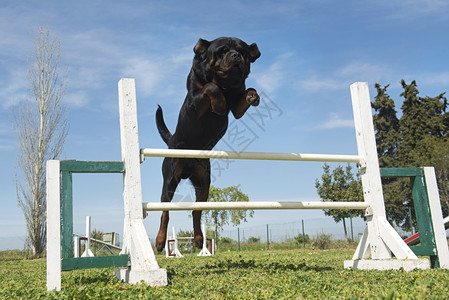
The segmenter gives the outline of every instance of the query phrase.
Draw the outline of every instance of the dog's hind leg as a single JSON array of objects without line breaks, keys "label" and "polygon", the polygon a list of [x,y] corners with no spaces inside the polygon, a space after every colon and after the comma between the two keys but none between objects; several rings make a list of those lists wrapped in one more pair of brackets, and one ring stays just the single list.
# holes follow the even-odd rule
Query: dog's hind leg
[{"label": "dog's hind leg", "polygon": [[[175,164],[171,158],[166,158],[163,163],[163,175],[164,179],[161,198],[161,202],[170,202],[173,198],[176,189],[179,183],[180,179],[179,172],[175,171],[183,167],[177,163],[175,168],[172,168]],[[162,213],[160,226],[158,234],[156,240],[156,248],[159,253],[164,249],[167,236],[167,230],[169,219],[169,211],[163,211]]]},{"label": "dog's hind leg", "polygon": [[[195,187],[196,199],[197,202],[205,202],[208,200],[210,183],[210,163],[209,159],[201,159],[197,165],[194,173],[190,178],[193,185]],[[203,236],[201,228],[201,217],[202,211],[193,211],[192,216],[193,214],[194,240],[196,247],[201,249],[203,245]]]}]

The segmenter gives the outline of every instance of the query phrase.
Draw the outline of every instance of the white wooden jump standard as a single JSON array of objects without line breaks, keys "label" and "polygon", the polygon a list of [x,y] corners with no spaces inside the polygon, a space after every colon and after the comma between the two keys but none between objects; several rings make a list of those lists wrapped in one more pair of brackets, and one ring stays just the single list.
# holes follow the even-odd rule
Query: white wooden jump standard
[{"label": "white wooden jump standard", "polygon": [[167,285],[167,274],[165,269],[160,269],[157,262],[145,229],[143,222],[142,198],[139,148],[136,95],[134,79],[121,79],[118,84],[119,98],[120,129],[121,141],[122,160],[125,166],[125,172],[123,176],[124,188],[124,206],[125,218],[124,223],[123,246],[121,254],[129,254],[131,261],[131,267],[121,268],[116,271],[117,277],[123,281],[136,284],[143,281],[153,286],[163,286]]}]

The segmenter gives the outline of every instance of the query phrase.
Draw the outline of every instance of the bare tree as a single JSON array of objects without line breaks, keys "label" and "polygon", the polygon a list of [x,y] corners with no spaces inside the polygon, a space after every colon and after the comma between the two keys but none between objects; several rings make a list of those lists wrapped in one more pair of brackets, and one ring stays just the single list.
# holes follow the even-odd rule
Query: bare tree
[{"label": "bare tree", "polygon": [[51,36],[48,28],[44,29],[40,27],[34,39],[35,53],[31,58],[28,67],[28,75],[30,83],[30,99],[20,104],[18,111],[12,110],[13,128],[19,142],[18,159],[17,164],[24,176],[21,181],[16,173],[16,187],[18,203],[22,210],[25,218],[27,231],[27,242],[31,245],[34,254],[40,254],[45,250],[46,242],[46,161],[50,159],[57,159],[62,151],[64,142],[68,131],[68,120],[66,116],[66,108],[62,102],[65,91],[65,78],[59,76],[60,43]]}]

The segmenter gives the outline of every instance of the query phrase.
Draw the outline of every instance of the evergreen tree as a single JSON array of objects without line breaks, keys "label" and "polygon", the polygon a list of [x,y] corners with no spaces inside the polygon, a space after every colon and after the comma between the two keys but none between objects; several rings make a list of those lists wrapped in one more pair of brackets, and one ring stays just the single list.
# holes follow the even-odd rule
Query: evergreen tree
[{"label": "evergreen tree", "polygon": [[399,130],[399,120],[397,117],[394,102],[386,92],[388,85],[382,88],[377,82],[375,86],[377,93],[372,106],[376,113],[373,116],[373,121],[376,134],[376,141],[380,167],[396,167],[398,163],[397,158],[397,150],[400,139]]},{"label": "evergreen tree", "polygon": [[[389,85],[382,87],[377,82],[375,86],[377,93],[372,104],[374,110],[373,121],[375,130],[377,149],[379,161],[379,166],[382,168],[401,167],[401,163],[398,159],[398,148],[401,141],[399,122],[394,102],[386,92]],[[401,224],[401,227],[409,227],[409,224],[405,224],[404,221],[409,221],[408,215],[410,203],[406,200],[411,198],[409,180],[405,178],[382,178],[385,205],[388,220],[394,224]]]},{"label": "evergreen tree", "polygon": [[448,121],[447,100],[444,92],[434,97],[418,97],[417,83],[413,81],[408,85],[403,79],[401,83],[405,91],[400,95],[404,97],[404,102],[402,106],[403,115],[400,120],[400,129],[402,140],[399,149],[399,157],[404,166],[411,167],[434,166],[439,188],[443,211],[447,214],[449,205],[448,191],[449,157],[449,151],[448,132],[449,126]]}]

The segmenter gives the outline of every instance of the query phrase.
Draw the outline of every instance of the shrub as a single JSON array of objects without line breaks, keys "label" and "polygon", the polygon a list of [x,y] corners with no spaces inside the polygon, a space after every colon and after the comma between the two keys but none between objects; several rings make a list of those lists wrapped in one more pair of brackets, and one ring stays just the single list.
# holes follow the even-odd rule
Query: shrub
[{"label": "shrub", "polygon": [[327,235],[323,233],[322,234],[316,237],[313,243],[313,246],[317,248],[322,250],[327,249],[329,249],[331,244],[331,235]]},{"label": "shrub", "polygon": [[220,239],[219,243],[222,245],[229,245],[233,243],[233,240],[231,238],[227,237],[224,237]]},{"label": "shrub", "polygon": [[305,243],[309,243],[310,242],[310,238],[307,234],[303,236],[304,235],[300,234],[294,238],[296,242],[296,244],[301,245]]},{"label": "shrub", "polygon": [[250,243],[260,243],[260,237],[252,237],[248,238],[247,242]]}]

